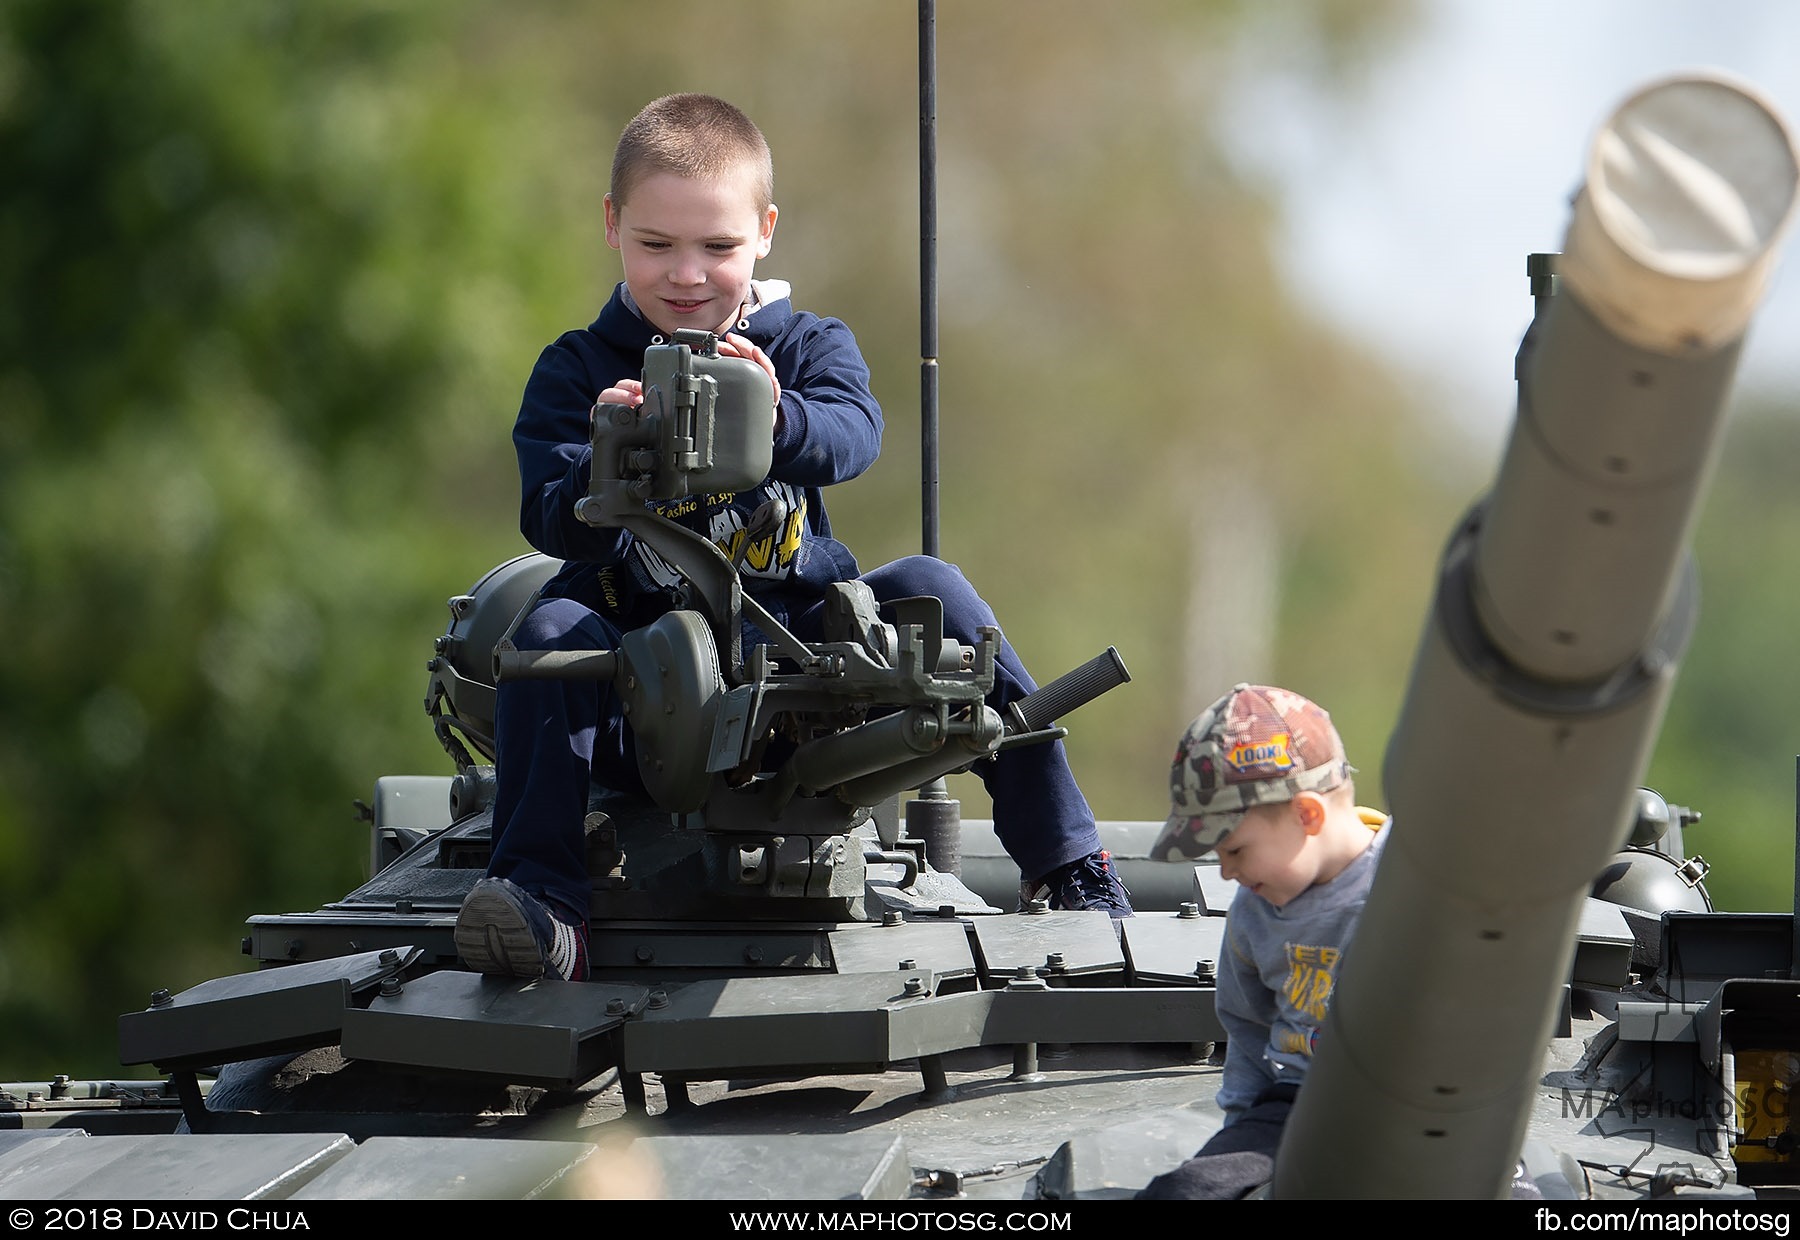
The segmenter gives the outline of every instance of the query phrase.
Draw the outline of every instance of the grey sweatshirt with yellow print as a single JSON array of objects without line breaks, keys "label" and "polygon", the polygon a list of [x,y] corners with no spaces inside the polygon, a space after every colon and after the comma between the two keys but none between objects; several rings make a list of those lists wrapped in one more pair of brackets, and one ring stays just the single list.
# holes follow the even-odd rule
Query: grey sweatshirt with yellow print
[{"label": "grey sweatshirt with yellow print", "polygon": [[1216,1009],[1228,1041],[1222,1082],[1216,1098],[1230,1124],[1269,1086],[1277,1082],[1298,1084],[1306,1074],[1336,978],[1339,961],[1355,927],[1388,834],[1379,813],[1358,810],[1376,831],[1369,847],[1330,881],[1315,885],[1280,908],[1246,888],[1239,888],[1228,911],[1224,955],[1217,985]]}]

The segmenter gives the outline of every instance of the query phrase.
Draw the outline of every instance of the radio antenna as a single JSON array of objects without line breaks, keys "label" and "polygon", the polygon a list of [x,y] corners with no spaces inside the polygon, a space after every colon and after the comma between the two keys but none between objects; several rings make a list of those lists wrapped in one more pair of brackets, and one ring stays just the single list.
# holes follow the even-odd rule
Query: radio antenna
[{"label": "radio antenna", "polygon": [[[919,93],[921,361],[921,468],[922,554],[939,557],[938,400],[938,353],[935,168],[936,164],[936,101],[935,0],[919,0]],[[917,795],[906,803],[904,820],[906,835],[924,842],[927,863],[941,872],[960,877],[960,802],[949,796],[946,778],[939,776],[918,787]]]},{"label": "radio antenna", "polygon": [[935,558],[939,553],[937,250],[936,246],[936,101],[935,0],[919,0],[920,198],[921,379],[921,467],[922,553]]}]

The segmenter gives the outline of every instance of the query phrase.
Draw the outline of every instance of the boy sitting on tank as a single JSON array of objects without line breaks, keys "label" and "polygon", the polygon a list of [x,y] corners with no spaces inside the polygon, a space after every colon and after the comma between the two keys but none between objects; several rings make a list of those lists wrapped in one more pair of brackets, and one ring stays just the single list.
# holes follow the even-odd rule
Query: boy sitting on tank
[{"label": "boy sitting on tank", "polygon": [[[606,242],[620,253],[624,278],[591,326],[566,333],[542,352],[529,379],[513,434],[522,482],[521,531],[536,550],[565,561],[512,639],[520,650],[613,649],[623,634],[674,608],[678,578],[664,561],[625,529],[587,527],[573,511],[591,484],[590,410],[598,403],[641,405],[644,351],[687,327],[717,333],[720,353],[750,360],[767,372],[774,400],[773,463],[766,481],[749,491],[692,497],[662,513],[730,550],[764,501],[778,499],[787,517],[766,548],[743,559],[744,589],[803,641],[822,637],[825,587],[861,576],[877,603],[925,594],[942,599],[944,637],[972,645],[996,617],[955,566],[915,555],[862,574],[850,550],[832,536],[821,488],[857,477],[875,462],[884,425],[857,342],[844,322],[795,309],[786,282],[754,278],[755,263],[769,253],[777,219],[769,148],[759,129],[737,108],[710,95],[674,94],[650,103],[626,126],[615,151],[604,209]],[[610,684],[576,679],[503,681],[495,710],[497,780],[490,865],[462,906],[454,936],[464,964],[481,973],[585,979],[590,885],[582,836],[591,785],[642,795],[633,736]],[[1011,748],[976,766],[992,799],[995,830],[1012,858],[1055,907],[1130,915],[1129,898],[1103,854],[1092,812],[1073,777],[1060,741]],[[1001,637],[989,704],[1000,710],[1036,687],[1010,645]],[[746,623],[745,647],[766,639]]]},{"label": "boy sitting on tank", "polygon": [[1239,884],[1226,920],[1225,948],[1217,981],[1216,1010],[1227,1036],[1226,1059],[1216,1101],[1225,1113],[1224,1126],[1191,1159],[1152,1180],[1138,1196],[1149,1199],[1235,1199],[1268,1182],[1287,1115],[1309,1065],[1342,956],[1363,906],[1386,835],[1382,814],[1358,806],[1343,743],[1327,712],[1300,694],[1276,687],[1239,684],[1196,717],[1180,741],[1171,770],[1172,812],[1152,855],[1171,861],[1218,852],[1221,875]]}]

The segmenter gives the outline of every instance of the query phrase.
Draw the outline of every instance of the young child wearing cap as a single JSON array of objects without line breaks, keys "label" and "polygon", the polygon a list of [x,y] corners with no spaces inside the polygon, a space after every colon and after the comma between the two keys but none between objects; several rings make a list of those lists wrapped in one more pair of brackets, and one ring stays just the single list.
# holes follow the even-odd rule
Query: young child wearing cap
[{"label": "young child wearing cap", "polygon": [[1199,858],[1216,849],[1222,874],[1239,885],[1227,915],[1224,958],[1218,975],[1216,1009],[1227,1035],[1225,1067],[1217,1101],[1225,1112],[1224,1126],[1193,1158],[1152,1181],[1138,1196],[1151,1199],[1239,1198],[1269,1180],[1287,1113],[1307,1070],[1341,959],[1368,891],[1383,842],[1383,815],[1358,806],[1343,743],[1327,712],[1305,697],[1281,688],[1239,684],[1207,708],[1187,727],[1171,770],[1172,812],[1153,853],[1163,859]]}]

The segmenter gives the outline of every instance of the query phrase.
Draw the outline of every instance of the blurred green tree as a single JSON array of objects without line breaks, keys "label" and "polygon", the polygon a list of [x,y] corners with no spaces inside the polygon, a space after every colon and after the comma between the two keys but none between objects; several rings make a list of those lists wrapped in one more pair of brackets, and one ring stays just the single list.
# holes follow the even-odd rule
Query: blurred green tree
[{"label": "blurred green tree", "polygon": [[0,311],[0,621],[13,656],[0,671],[0,1054],[16,1072],[110,1071],[112,1019],[158,985],[180,986],[235,966],[229,954],[246,910],[308,901],[361,880],[367,846],[351,804],[371,786],[371,760],[411,767],[433,760],[418,704],[431,619],[484,565],[518,548],[503,431],[530,339],[546,332],[527,307],[579,279],[531,233],[532,213],[553,193],[514,145],[533,108],[520,65],[487,63],[478,52],[496,12],[471,5],[23,3],[0,10],[0,271],[17,294]]},{"label": "blurred green tree", "polygon": [[1800,836],[1800,738],[1794,727],[1794,703],[1800,699],[1800,663],[1794,636],[1794,617],[1800,614],[1800,588],[1784,566],[1800,562],[1800,511],[1790,485],[1800,462],[1800,408],[1768,393],[1746,393],[1737,403],[1694,541],[1701,592],[1699,623],[1685,657],[1646,781],[1670,801],[1690,806],[1703,817],[1684,833],[1684,844],[1714,867],[1706,883],[1717,908],[1746,911],[1792,911],[1795,839]]}]

